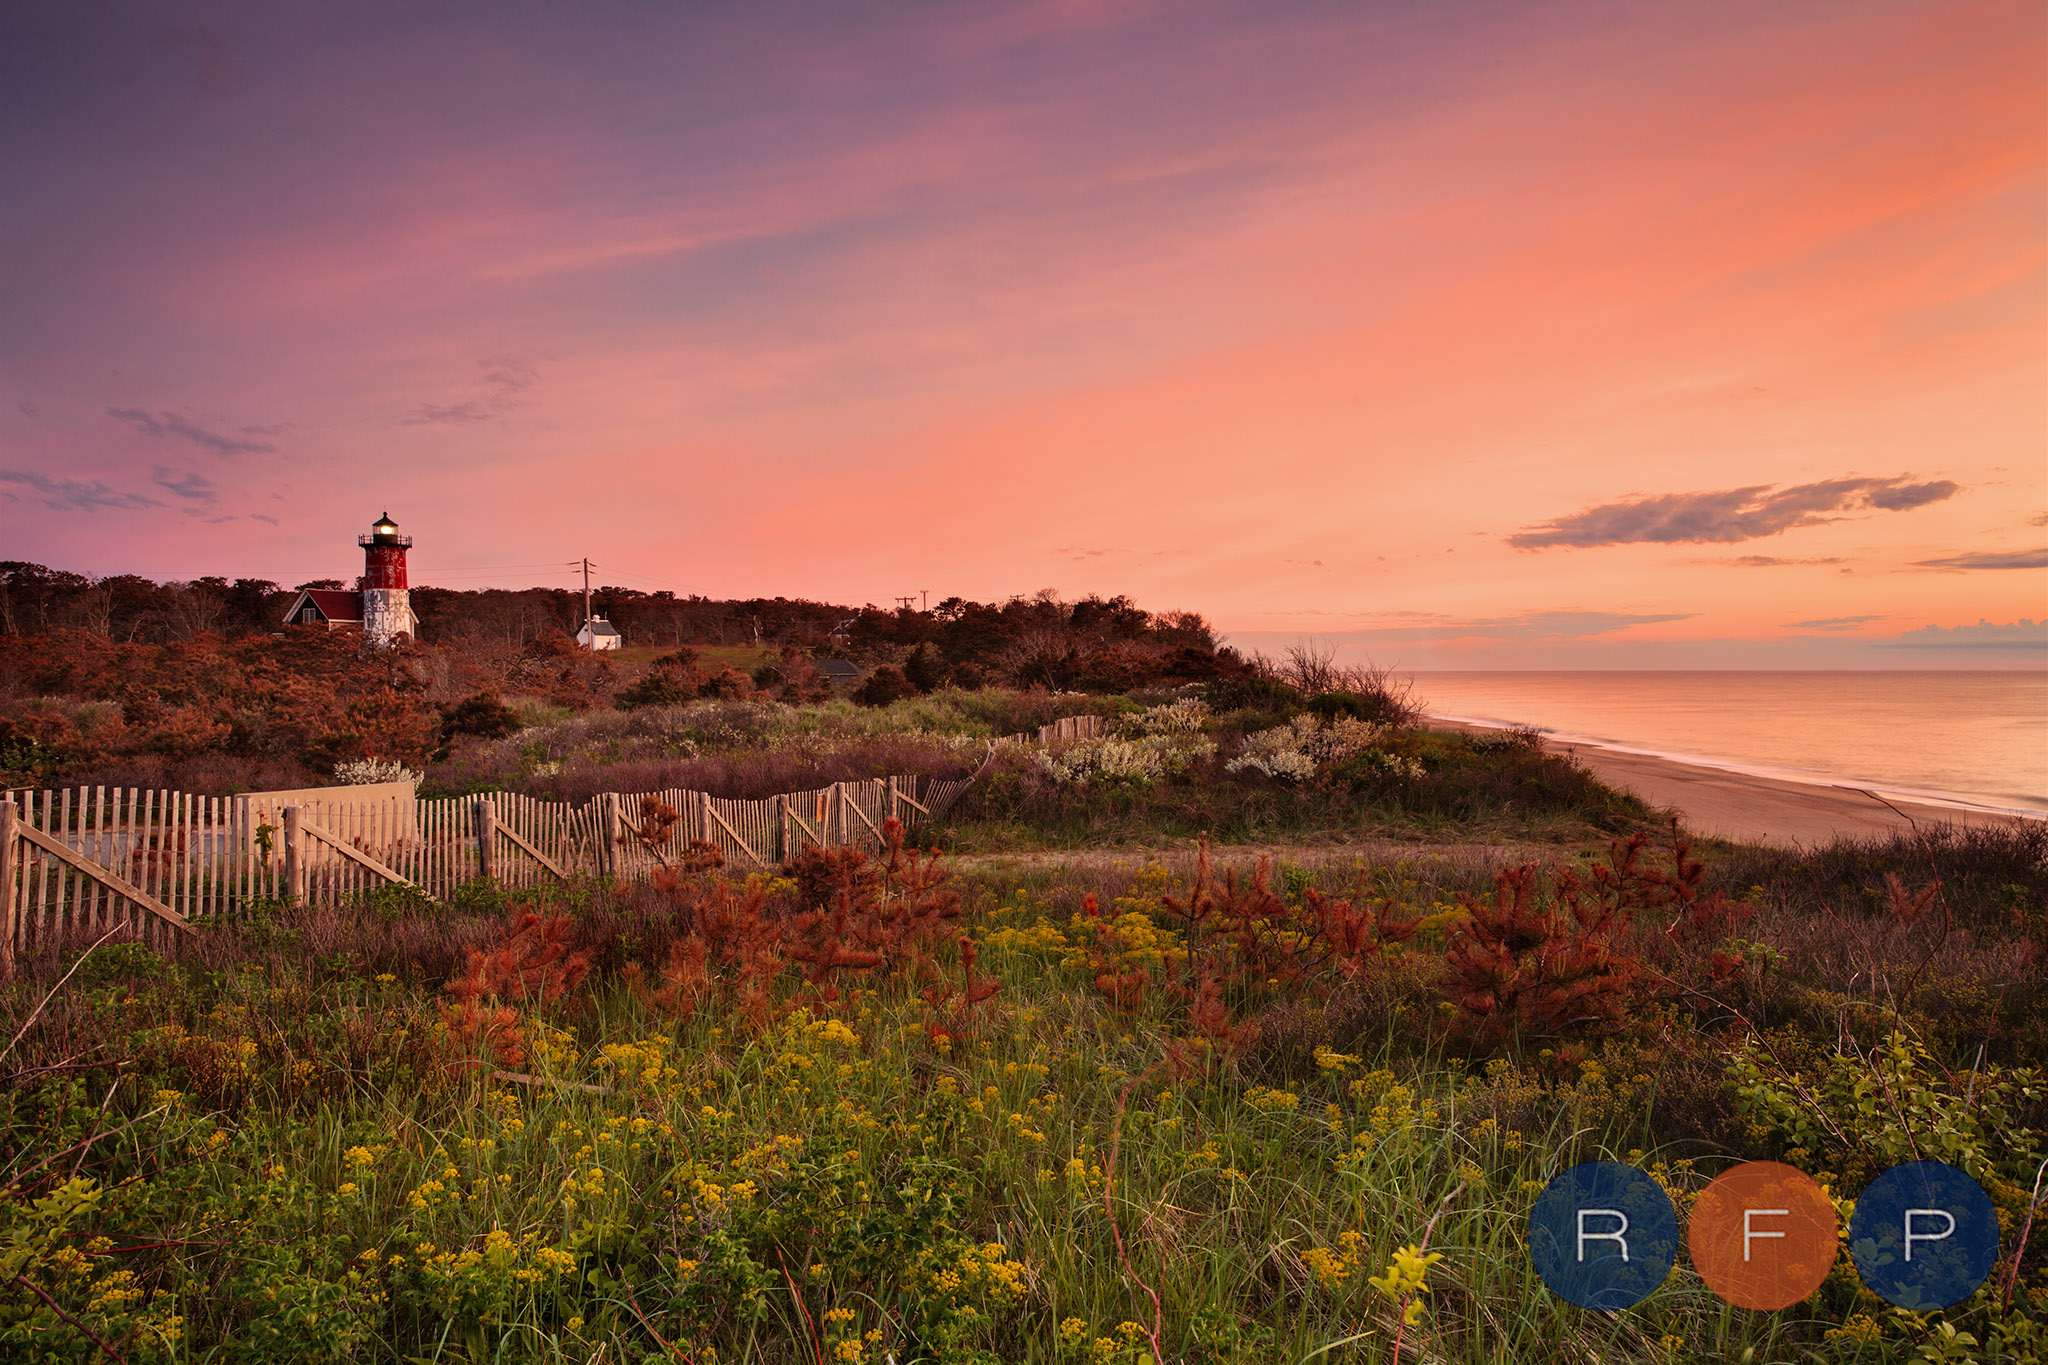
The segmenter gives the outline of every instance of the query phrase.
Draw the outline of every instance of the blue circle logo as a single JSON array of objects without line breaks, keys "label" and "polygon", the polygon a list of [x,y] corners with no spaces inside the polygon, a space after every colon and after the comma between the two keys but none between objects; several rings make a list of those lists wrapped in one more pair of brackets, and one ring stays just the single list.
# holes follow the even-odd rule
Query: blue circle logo
[{"label": "blue circle logo", "polygon": [[1921,1161],[1894,1166],[1873,1182],[1858,1200],[1849,1226],[1850,1252],[1860,1278],[1869,1289],[1892,1304],[1912,1312],[1947,1308],[1969,1297],[1987,1277],[1998,1257],[1999,1228],[1993,1204],[1978,1183],[1958,1168],[1941,1162]]},{"label": "blue circle logo", "polygon": [[1669,1197],[1651,1177],[1633,1166],[1605,1161],[1580,1164],[1551,1179],[1531,1209],[1528,1231],[1530,1254],[1539,1275],[1552,1293],[1584,1309],[1618,1310],[1633,1306],[1662,1285],[1672,1269],[1678,1244],[1677,1218]]}]

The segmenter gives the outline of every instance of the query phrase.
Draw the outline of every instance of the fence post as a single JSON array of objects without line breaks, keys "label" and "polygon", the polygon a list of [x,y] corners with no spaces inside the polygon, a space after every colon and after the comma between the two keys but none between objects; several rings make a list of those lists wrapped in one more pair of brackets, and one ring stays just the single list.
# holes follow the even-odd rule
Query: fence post
[{"label": "fence post", "polygon": [[0,982],[12,980],[15,968],[17,856],[19,813],[15,800],[9,797],[0,800]]},{"label": "fence post", "polygon": [[494,803],[489,798],[480,798],[477,805],[476,816],[480,876],[487,880],[495,880],[497,874],[496,853],[498,821]]},{"label": "fence post", "polygon": [[704,841],[715,845],[719,842],[714,836],[712,814],[712,798],[708,791],[699,793],[699,823]]},{"label": "fence post", "polygon": [[886,819],[898,819],[898,777],[890,776],[887,781],[887,796]]},{"label": "fence post", "polygon": [[282,812],[282,834],[284,845],[284,872],[286,896],[292,900],[303,904],[307,889],[307,872],[301,823],[302,809],[299,805],[286,805]]},{"label": "fence post", "polygon": [[789,862],[790,824],[789,799],[787,794],[780,794],[775,797],[776,829],[775,855],[778,864]]},{"label": "fence post", "polygon": [[620,855],[619,851],[622,839],[620,796],[615,792],[603,793],[602,820],[604,846],[600,854],[600,865],[599,870],[602,874],[616,878],[619,874]]}]

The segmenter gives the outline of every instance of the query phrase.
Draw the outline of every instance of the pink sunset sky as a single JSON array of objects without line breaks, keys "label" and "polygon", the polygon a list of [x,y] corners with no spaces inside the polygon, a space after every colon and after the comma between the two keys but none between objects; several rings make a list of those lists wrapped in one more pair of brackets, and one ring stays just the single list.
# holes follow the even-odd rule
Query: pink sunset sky
[{"label": "pink sunset sky", "polygon": [[565,585],[586,553],[603,582],[688,593],[886,603],[898,595],[1129,594],[1145,607],[1199,609],[1240,645],[1271,650],[1307,634],[1400,667],[2041,667],[2048,658],[2048,9],[2023,3],[1269,3],[157,5],[24,0],[0,14],[0,555],[93,574],[311,579],[359,572],[354,536],[386,509],[414,536],[413,581],[453,587]]}]

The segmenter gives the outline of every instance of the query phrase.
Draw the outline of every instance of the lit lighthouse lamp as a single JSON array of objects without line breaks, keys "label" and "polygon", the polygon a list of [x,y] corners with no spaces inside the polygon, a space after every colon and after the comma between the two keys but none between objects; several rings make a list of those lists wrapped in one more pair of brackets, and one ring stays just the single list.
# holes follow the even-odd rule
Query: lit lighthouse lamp
[{"label": "lit lighthouse lamp", "polygon": [[365,553],[365,568],[362,583],[362,618],[365,637],[370,643],[382,647],[394,643],[399,636],[415,636],[418,622],[410,606],[405,555],[413,540],[402,534],[387,512],[374,523],[370,533],[357,538]]}]

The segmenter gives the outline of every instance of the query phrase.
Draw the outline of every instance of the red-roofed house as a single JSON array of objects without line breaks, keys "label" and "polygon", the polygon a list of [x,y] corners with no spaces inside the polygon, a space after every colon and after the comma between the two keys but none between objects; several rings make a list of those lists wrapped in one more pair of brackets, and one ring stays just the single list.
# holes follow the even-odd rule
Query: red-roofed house
[{"label": "red-roofed house", "polygon": [[325,624],[331,629],[342,627],[360,628],[363,624],[362,593],[335,589],[308,589],[301,592],[284,619],[287,624]]}]

